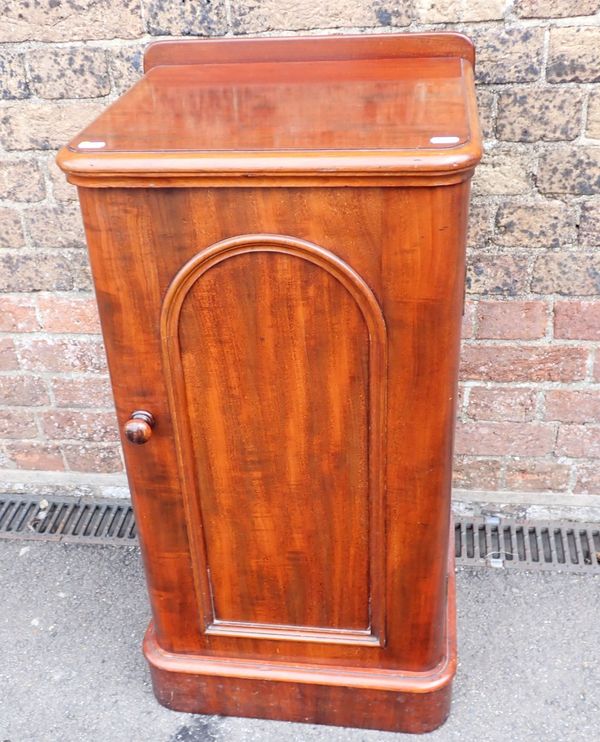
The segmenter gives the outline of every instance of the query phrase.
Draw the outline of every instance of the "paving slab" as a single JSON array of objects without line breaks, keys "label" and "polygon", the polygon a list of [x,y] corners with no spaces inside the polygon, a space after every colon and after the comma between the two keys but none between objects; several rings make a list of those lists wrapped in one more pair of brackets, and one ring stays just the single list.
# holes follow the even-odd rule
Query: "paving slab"
[{"label": "paving slab", "polygon": [[[419,739],[411,735],[234,718],[193,716],[164,709],[154,699],[140,645],[149,615],[138,548],[84,546],[55,543],[0,541],[0,742],[392,742]],[[475,739],[485,742],[537,742],[541,739],[564,742],[600,739],[600,579],[596,576],[554,573],[527,573],[484,569],[458,571],[459,663],[451,718],[441,729],[420,738],[433,742]]]}]

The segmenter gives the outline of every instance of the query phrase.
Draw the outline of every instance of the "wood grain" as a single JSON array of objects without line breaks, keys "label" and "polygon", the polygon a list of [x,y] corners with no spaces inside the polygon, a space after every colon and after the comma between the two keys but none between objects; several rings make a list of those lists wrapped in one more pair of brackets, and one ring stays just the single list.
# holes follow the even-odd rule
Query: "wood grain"
[{"label": "wood grain", "polygon": [[444,662],[427,672],[398,672],[373,669],[362,671],[339,666],[331,669],[318,665],[290,665],[276,660],[264,661],[218,659],[194,655],[174,657],[165,653],[157,643],[153,625],[149,626],[144,639],[144,653],[149,660],[155,694],[166,707],[187,711],[281,720],[281,705],[285,706],[285,719],[316,724],[327,724],[416,733],[430,732],[444,722],[450,711],[452,683],[456,669],[456,595],[453,551],[448,552],[448,597],[446,623],[446,650]]},{"label": "wood grain", "polygon": [[[140,138],[137,151],[87,152],[63,148],[58,160],[79,192],[119,422],[125,425],[134,409],[150,412],[156,423],[142,446],[126,444],[125,455],[154,619],[145,646],[157,699],[173,708],[194,712],[239,714],[404,731],[430,731],[447,717],[455,665],[452,563],[449,537],[451,468],[465,262],[465,240],[470,178],[481,153],[472,76],[472,47],[461,37],[438,35],[302,42],[285,40],[167,43],[148,52],[146,79],[87,132],[122,144]],[[219,150],[160,150],[179,137],[194,149],[213,125],[203,107],[208,89],[220,89],[213,111],[224,131]],[[312,69],[323,59],[322,94],[340,105],[331,113],[310,95],[299,108],[285,85],[319,84]],[[459,134],[456,146],[420,147],[438,126],[446,132],[451,123]],[[232,90],[240,92],[240,117],[233,125]],[[424,100],[418,103],[419,75],[428,75]],[[288,61],[279,66],[264,61],[270,50]],[[401,94],[397,100],[385,86],[395,80]],[[254,100],[248,74],[259,74]],[[404,110],[394,129],[395,104]],[[338,141],[347,149],[320,149]]]},{"label": "wood grain", "polygon": [[[447,530],[449,511],[452,438],[464,278],[464,253],[468,184],[427,189],[354,188],[110,189],[79,189],[119,417],[124,423],[133,408],[150,410],[157,420],[152,438],[144,447],[126,446],[126,460],[139,518],[141,540],[149,539],[152,547],[147,549],[158,641],[166,651],[204,652],[322,658],[324,662],[347,661],[415,670],[438,665],[445,649],[440,630],[444,620]],[[386,603],[386,648],[356,646],[342,651],[341,645],[263,640],[204,634],[203,602],[194,581],[174,428],[162,363],[161,308],[170,284],[183,266],[213,244],[245,234],[261,234],[267,224],[272,234],[289,235],[322,246],[350,267],[367,284],[383,311],[388,335],[387,442],[385,452],[386,594],[394,597]]]},{"label": "wood grain", "polygon": [[198,560],[205,564],[206,575],[198,575],[211,634],[245,635],[262,631],[283,638],[315,640],[317,630],[323,641],[383,643],[385,530],[383,521],[384,487],[381,451],[385,449],[386,331],[381,309],[369,288],[351,268],[332,253],[304,241],[268,235],[251,235],[230,239],[202,251],[183,267],[170,285],[162,310],[163,355],[180,457],[180,472],[193,522],[203,526],[189,533]]},{"label": "wood grain", "polygon": [[286,710],[286,719],[299,722],[319,723],[415,733],[425,733],[437,728],[447,717],[450,711],[452,681],[456,670],[456,633],[454,556],[450,551],[448,561],[447,648],[444,661],[429,672],[413,673],[370,670],[362,672],[340,666],[329,670],[321,666],[291,665],[276,661],[262,662],[227,660],[196,656],[168,656],[157,643],[151,623],[144,640],[144,651],[150,663],[153,683],[157,697],[165,706],[187,711],[263,718],[280,720],[282,704]]},{"label": "wood grain", "polygon": [[146,49],[144,56],[144,72],[148,71],[157,66],[211,64],[216,63],[241,65],[254,62],[285,62],[294,61],[309,62],[403,58],[420,57],[465,58],[474,68],[475,60],[475,49],[470,39],[461,33],[414,33],[375,35],[312,36],[279,38],[195,39],[164,40],[151,43]]},{"label": "wood grain", "polygon": [[321,178],[326,186],[334,179],[353,177],[372,185],[398,185],[398,179],[410,179],[411,184],[432,185],[423,176],[436,177],[441,184],[467,178],[482,154],[473,83],[473,47],[465,37],[455,34],[401,34],[383,37],[328,37],[324,39],[233,39],[184,43],[158,44],[155,53],[169,55],[180,64],[149,64],[145,77],[63,148],[57,159],[72,183],[93,187],[129,186],[137,186],[132,178],[148,178],[153,186],[212,186],[228,181],[238,185],[246,177],[272,180],[271,185],[305,183],[308,188]]}]

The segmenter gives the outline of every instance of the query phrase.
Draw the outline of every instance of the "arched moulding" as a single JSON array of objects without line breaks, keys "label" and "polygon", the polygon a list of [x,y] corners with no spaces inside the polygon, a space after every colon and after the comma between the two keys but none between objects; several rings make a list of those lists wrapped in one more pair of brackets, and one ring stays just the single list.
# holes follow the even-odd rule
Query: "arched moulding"
[{"label": "arched moulding", "polygon": [[[374,294],[362,277],[349,265],[329,250],[304,240],[282,235],[256,234],[225,239],[199,252],[180,269],[167,290],[161,312],[161,338],[163,362],[166,379],[196,584],[206,635],[212,636],[377,646],[385,645],[385,482],[387,355],[387,333],[382,311]],[[222,573],[223,562],[232,562],[236,551],[244,549],[254,556],[258,542],[240,545],[232,540],[228,551],[223,552],[223,538],[214,534],[218,530],[234,540],[237,523],[228,528],[214,518],[225,518],[233,495],[213,496],[212,481],[228,481],[231,489],[242,489],[249,485],[230,471],[236,461],[230,450],[238,451],[242,469],[247,462],[243,459],[247,438],[233,444],[225,432],[230,460],[222,465],[229,468],[222,477],[214,474],[221,456],[210,441],[216,420],[221,428],[229,411],[224,378],[234,363],[245,368],[228,348],[243,346],[246,341],[252,345],[252,362],[256,362],[255,319],[222,328],[224,336],[231,337],[232,328],[236,329],[235,344],[221,343],[223,356],[209,362],[203,358],[217,342],[202,343],[203,332],[217,333],[219,320],[225,324],[236,307],[229,303],[227,312],[219,305],[212,317],[210,302],[220,303],[220,287],[232,276],[247,276],[256,269],[256,279],[268,295],[273,290],[281,300],[282,292],[290,291],[290,303],[296,299],[293,281],[288,285],[276,271],[288,271],[308,283],[316,280],[328,296],[330,309],[338,301],[356,334],[338,340],[329,333],[324,344],[329,352],[325,362],[326,378],[314,379],[314,385],[326,385],[325,401],[334,399],[336,413],[346,405],[360,411],[350,416],[352,445],[363,446],[364,467],[360,470],[365,487],[348,492],[350,516],[345,514],[345,506],[339,507],[339,493],[313,491],[314,500],[331,498],[330,505],[339,523],[319,523],[333,543],[342,532],[350,533],[356,524],[359,505],[364,508],[364,537],[359,548],[364,548],[364,559],[358,570],[365,580],[352,592],[360,594],[362,603],[355,610],[331,607],[331,621],[303,621],[298,606],[274,608],[272,617],[249,613],[242,608],[250,603],[260,604],[259,584],[269,585],[268,573],[254,584],[256,594],[243,594],[254,577],[244,574],[233,598],[227,591],[237,575]],[[347,359],[360,359],[356,369],[348,369],[349,361],[343,368],[345,377],[361,380],[360,401],[347,400],[337,391],[334,361],[336,341]],[[267,395],[278,384],[282,385],[282,398],[287,399],[285,381],[275,371],[270,379],[257,375]],[[277,500],[282,531],[274,536],[282,540],[287,518],[293,526],[293,516],[288,503]],[[332,466],[334,490],[336,483],[348,481],[349,473],[339,475],[339,465]],[[242,273],[228,273],[234,258],[243,258]],[[334,545],[333,550],[338,572],[335,584],[339,584],[343,561]],[[348,452],[340,452],[339,440],[329,458],[339,457],[347,463]],[[326,469],[329,454],[326,443],[319,453]],[[311,326],[316,337],[327,332],[314,322]],[[274,530],[270,520],[274,502],[271,496],[271,511],[260,511]],[[285,583],[285,572],[279,571],[272,582]],[[275,321],[266,308],[265,327]],[[256,424],[254,442],[262,441],[260,429]],[[250,328],[248,337],[240,337],[240,327]],[[292,567],[271,564],[265,557],[264,562],[281,570]],[[253,472],[260,488],[262,472]],[[353,525],[343,522],[344,517],[353,518]],[[315,483],[306,479],[308,492]],[[277,466],[275,453],[268,461]],[[241,301],[252,301],[238,292]],[[278,601],[271,595],[270,606]],[[351,497],[365,501],[355,504]],[[219,415],[215,404],[223,406]]]}]

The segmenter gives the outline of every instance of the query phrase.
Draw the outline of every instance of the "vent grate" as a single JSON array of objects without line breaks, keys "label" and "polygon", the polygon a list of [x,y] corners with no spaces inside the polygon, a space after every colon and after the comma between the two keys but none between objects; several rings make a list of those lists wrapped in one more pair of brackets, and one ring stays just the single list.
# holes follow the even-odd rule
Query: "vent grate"
[{"label": "vent grate", "polygon": [[[551,521],[517,521],[491,516],[462,516],[455,518],[454,530],[456,563],[463,567],[490,567],[523,570],[565,571],[583,573],[600,573],[600,524]],[[134,545],[138,543],[133,512],[129,501],[116,499],[47,497],[43,499],[36,499],[29,496],[0,496],[0,539],[38,540],[93,544]]]},{"label": "vent grate", "polygon": [[541,521],[520,522],[492,517],[463,517],[455,520],[455,552],[457,565],[527,570],[565,571],[583,573],[600,573],[600,525],[573,522]]},{"label": "vent grate", "polygon": [[40,500],[22,496],[4,497],[0,495],[0,538],[8,539],[58,541],[94,544],[110,544],[131,545],[137,543],[136,529],[132,509],[129,502],[110,499],[100,499],[48,497]]}]

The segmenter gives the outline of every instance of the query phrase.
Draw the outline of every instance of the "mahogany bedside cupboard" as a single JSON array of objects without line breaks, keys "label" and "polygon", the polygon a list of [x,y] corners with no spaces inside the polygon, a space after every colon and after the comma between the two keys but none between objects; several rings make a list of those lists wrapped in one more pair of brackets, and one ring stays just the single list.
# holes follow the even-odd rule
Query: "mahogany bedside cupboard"
[{"label": "mahogany bedside cupboard", "polygon": [[481,153],[473,80],[474,49],[467,37],[442,33],[370,36],[162,41],[146,49],[144,77],[61,151],[57,160],[79,193],[153,615],[144,644],[158,701],[176,710],[415,732],[432,730],[447,718],[456,663],[452,545],[449,541],[451,465],[465,263],[465,240],[470,180]]}]

